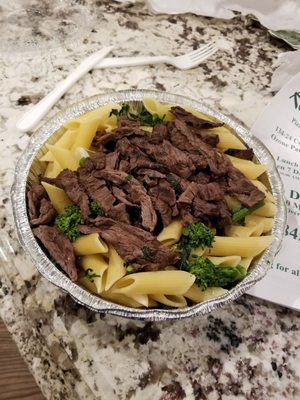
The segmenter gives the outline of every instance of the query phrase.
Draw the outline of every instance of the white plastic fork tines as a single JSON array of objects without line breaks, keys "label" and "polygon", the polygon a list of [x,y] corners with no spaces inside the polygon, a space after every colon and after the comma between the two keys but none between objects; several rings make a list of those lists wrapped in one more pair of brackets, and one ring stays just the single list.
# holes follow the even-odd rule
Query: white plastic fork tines
[{"label": "white plastic fork tines", "polygon": [[50,93],[23,115],[19,121],[17,122],[16,127],[19,131],[25,132],[35,127],[37,124],[68,89],[78,80],[85,74],[90,70],[100,61],[111,51],[113,47],[111,45],[110,47],[106,47],[92,54],[83,60],[83,61],[67,78],[59,83],[54,90],[50,92]]},{"label": "white plastic fork tines", "polygon": [[128,57],[123,57],[105,58],[100,62],[96,64],[95,68],[106,68],[143,65],[155,64],[164,63],[172,65],[178,68],[183,70],[190,69],[195,67],[214,54],[218,50],[217,46],[215,42],[211,42],[193,51],[183,55],[175,57],[163,56],[150,56]]}]

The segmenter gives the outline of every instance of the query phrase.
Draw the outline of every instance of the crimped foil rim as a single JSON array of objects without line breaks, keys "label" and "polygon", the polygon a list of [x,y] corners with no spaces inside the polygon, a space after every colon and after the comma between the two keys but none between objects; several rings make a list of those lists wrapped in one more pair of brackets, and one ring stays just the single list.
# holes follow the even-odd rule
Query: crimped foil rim
[{"label": "crimped foil rim", "polygon": [[[154,321],[181,319],[193,316],[206,314],[233,301],[244,293],[257,282],[264,277],[270,267],[275,256],[280,248],[283,237],[286,218],[286,209],[283,195],[284,191],[282,182],[272,155],[259,139],[253,136],[239,123],[217,111],[207,107],[201,102],[183,96],[152,90],[125,90],[91,97],[70,106],[57,114],[38,129],[31,138],[29,143],[19,160],[15,170],[14,181],[11,191],[11,197],[13,208],[13,212],[19,240],[25,251],[30,257],[38,270],[46,279],[66,292],[77,302],[94,311],[112,314],[127,318]],[[26,206],[26,185],[31,164],[40,148],[44,145],[51,135],[59,129],[63,123],[84,113],[109,103],[117,103],[125,101],[140,101],[145,97],[151,97],[159,101],[184,106],[189,106],[194,109],[216,118],[230,126],[245,143],[254,150],[255,155],[260,163],[268,165],[267,175],[276,202],[277,210],[272,231],[273,241],[263,254],[251,272],[244,279],[228,292],[221,296],[184,309],[135,309],[112,303],[94,295],[74,283],[49,260],[38,244],[34,237],[28,220]]]}]

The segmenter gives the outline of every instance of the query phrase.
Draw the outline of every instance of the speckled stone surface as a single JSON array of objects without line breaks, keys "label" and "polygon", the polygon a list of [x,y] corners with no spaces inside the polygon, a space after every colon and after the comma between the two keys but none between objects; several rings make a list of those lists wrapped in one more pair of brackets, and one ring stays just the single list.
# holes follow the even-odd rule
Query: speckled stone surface
[{"label": "speckled stone surface", "polygon": [[[28,142],[30,134],[19,134],[14,128],[16,120],[33,104],[46,94],[77,65],[83,57],[107,44],[115,44],[114,55],[161,54],[175,55],[189,51],[212,39],[218,39],[221,49],[204,64],[192,70],[182,71],[165,65],[93,71],[80,80],[60,101],[49,115],[80,99],[99,93],[132,88],[147,88],[165,90],[203,100],[250,126],[262,108],[271,98],[270,86],[271,66],[278,53],[288,49],[272,39],[260,27],[246,27],[241,20],[224,21],[187,15],[183,16],[155,16],[148,13],[143,3],[123,4],[111,1],[81,1],[72,1],[73,7],[85,5],[94,19],[90,34],[70,48],[30,56],[17,54],[1,54],[0,63],[1,99],[0,122],[1,133],[0,214],[1,233],[0,262],[0,315],[6,324],[47,399],[164,400],[201,399],[275,400],[300,398],[300,329],[298,313],[245,295],[230,305],[207,316],[182,321],[151,323],[131,321],[107,315],[97,315],[78,305],[61,291],[41,278],[18,245],[12,217],[9,192],[12,183],[15,163]],[[58,18],[49,1],[48,18]]]}]

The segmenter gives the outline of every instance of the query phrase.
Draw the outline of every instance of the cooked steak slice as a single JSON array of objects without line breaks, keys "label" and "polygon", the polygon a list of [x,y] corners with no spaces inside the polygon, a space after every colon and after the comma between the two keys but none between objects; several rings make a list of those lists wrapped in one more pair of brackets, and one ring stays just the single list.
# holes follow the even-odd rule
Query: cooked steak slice
[{"label": "cooked steak slice", "polygon": [[224,192],[221,188],[219,184],[215,182],[211,182],[209,183],[200,185],[199,183],[198,188],[198,193],[200,197],[204,200],[209,201],[214,201],[223,200],[224,198]]},{"label": "cooked steak slice", "polygon": [[223,160],[225,156],[209,145],[202,141],[200,137],[191,131],[185,123],[180,120],[176,119],[167,125],[170,132],[170,139],[174,145],[179,149],[192,153],[199,154],[205,157],[207,163],[212,173],[217,176],[224,175],[227,171],[227,164]]},{"label": "cooked steak slice", "polygon": [[208,132],[201,129],[198,129],[190,128],[191,131],[198,136],[199,136],[202,141],[209,145],[213,147],[216,147],[219,142],[219,138],[218,134],[212,133],[206,133]]},{"label": "cooked steak slice", "polygon": [[47,182],[52,183],[65,191],[71,201],[80,207],[84,219],[87,219],[90,212],[89,206],[89,202],[88,197],[80,183],[78,177],[77,173],[68,169],[64,169],[56,178],[42,178]]},{"label": "cooked steak slice", "polygon": [[194,217],[191,213],[191,207],[187,206],[182,206],[184,207],[181,207],[179,212],[180,212],[181,219],[184,226],[186,226],[193,223],[197,222],[197,218]]},{"label": "cooked steak slice", "polygon": [[118,169],[117,166],[118,166],[119,154],[120,156],[119,152],[115,151],[107,154],[106,153],[105,162],[105,168],[112,169]]},{"label": "cooked steak slice", "polygon": [[127,194],[120,188],[116,186],[112,186],[112,192],[114,196],[119,202],[131,207],[137,207],[137,205],[131,202],[127,199]]},{"label": "cooked steak slice", "polygon": [[155,170],[148,168],[141,168],[136,171],[136,173],[139,175],[146,175],[150,178],[165,178],[166,176],[166,175],[156,170]]},{"label": "cooked steak slice", "polygon": [[261,201],[265,198],[265,194],[261,191],[246,178],[239,170],[232,166],[229,167],[227,180],[228,184],[227,193],[231,194],[237,199],[244,205],[248,207],[252,207],[260,201]]},{"label": "cooked steak slice", "polygon": [[211,202],[204,200],[197,195],[193,201],[193,214],[194,216],[210,226],[213,226],[218,228],[222,228],[227,225],[227,226],[231,224],[231,213],[225,201],[223,200],[218,201],[214,202]]},{"label": "cooked steak slice", "polygon": [[243,150],[231,149],[227,150],[226,154],[239,158],[251,161],[253,160],[254,154],[253,150],[250,148],[248,149]]},{"label": "cooked steak slice", "polygon": [[178,209],[176,203],[176,195],[169,182],[165,179],[160,179],[157,185],[149,189],[149,194],[156,210],[160,213],[162,220],[164,226],[168,226],[172,219],[172,217],[178,216]]},{"label": "cooked steak slice", "polygon": [[202,128],[207,129],[222,126],[223,124],[224,123],[213,122],[206,120],[197,117],[191,113],[178,106],[174,107],[171,107],[171,113],[178,119],[183,121],[189,126],[191,126],[195,128]]},{"label": "cooked steak slice", "polygon": [[140,125],[141,124],[137,121],[128,119],[125,115],[123,115],[119,117],[118,124],[119,127],[139,127]]},{"label": "cooked steak slice", "polygon": [[135,137],[131,139],[132,143],[137,146],[151,157],[161,164],[168,168],[168,170],[173,172],[178,175],[184,178],[187,178],[194,172],[195,168],[191,160],[187,154],[171,144],[168,140],[164,140],[158,145],[149,142],[146,138],[139,137]]},{"label": "cooked steak slice", "polygon": [[51,203],[49,199],[46,191],[43,186],[39,183],[35,182],[27,192],[27,197],[29,220],[31,225],[35,225],[46,224],[52,221],[56,215],[56,212]]},{"label": "cooked steak slice", "polygon": [[149,137],[149,139],[153,144],[157,144],[161,143],[164,139],[168,139],[168,133],[167,126],[164,124],[158,124],[153,127],[152,133]]},{"label": "cooked steak slice", "polygon": [[118,171],[105,169],[97,172],[97,176],[111,182],[116,185],[124,188],[128,192],[129,196],[129,200],[136,204],[139,204],[141,208],[142,225],[147,231],[153,232],[157,222],[157,217],[150,198],[142,184],[138,180],[133,177],[121,171]]},{"label": "cooked steak slice", "polygon": [[100,144],[106,144],[109,142],[115,142],[120,139],[124,137],[128,137],[133,135],[138,136],[143,136],[148,135],[148,133],[137,126],[122,126],[124,127],[119,127],[114,129],[109,132],[102,133],[101,135],[96,134],[94,141],[97,146]]},{"label": "cooked steak slice", "polygon": [[72,282],[77,280],[77,271],[75,261],[75,256],[74,252],[73,247],[70,241],[57,227],[53,226],[42,225],[33,229],[34,235],[40,240],[43,245],[48,251],[51,256],[60,266],[67,274],[71,278]]},{"label": "cooked steak slice", "polygon": [[43,198],[40,203],[39,213],[39,217],[31,219],[30,222],[31,225],[43,225],[52,222],[55,217],[57,213],[49,199]]},{"label": "cooked steak slice", "polygon": [[129,172],[130,168],[130,164],[129,161],[125,160],[120,160],[118,169],[121,171],[125,172]]},{"label": "cooked steak slice", "polygon": [[164,246],[150,233],[136,227],[118,222],[108,218],[99,217],[93,222],[94,226],[98,228],[101,237],[109,243],[111,243],[121,257],[128,263],[132,263],[136,269],[143,269],[148,271],[155,270],[163,270],[166,266],[174,265],[178,258],[176,252]]},{"label": "cooked steak slice", "polygon": [[126,224],[130,224],[130,219],[126,209],[126,205],[124,203],[120,203],[112,208],[111,209],[108,214],[108,216],[116,221],[118,221]]},{"label": "cooked steak slice", "polygon": [[198,184],[194,182],[190,182],[184,192],[180,195],[178,199],[178,203],[180,206],[185,205],[192,205],[194,197],[195,197],[199,189],[199,184]]}]

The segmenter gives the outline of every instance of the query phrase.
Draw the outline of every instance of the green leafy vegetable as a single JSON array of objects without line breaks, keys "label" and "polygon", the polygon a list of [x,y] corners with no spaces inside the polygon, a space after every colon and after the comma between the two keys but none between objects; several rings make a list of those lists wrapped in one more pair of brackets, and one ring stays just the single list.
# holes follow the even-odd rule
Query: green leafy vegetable
[{"label": "green leafy vegetable", "polygon": [[222,287],[226,286],[231,283],[241,280],[246,274],[246,270],[242,265],[223,267],[217,266],[211,262],[208,258],[196,256],[189,261],[185,262],[183,269],[193,274],[196,278],[195,283],[202,288],[205,289],[209,287]]},{"label": "green leafy vegetable", "polygon": [[79,224],[83,224],[84,222],[81,212],[79,207],[75,205],[71,205],[66,207],[65,206],[64,212],[56,217],[55,221],[55,225],[72,241],[76,240],[80,235],[80,233],[77,226]]},{"label": "green leafy vegetable", "polygon": [[171,186],[175,191],[180,188],[180,180],[178,179],[179,180],[174,179],[171,175],[167,175],[166,178],[168,182],[169,182]]},{"label": "green leafy vegetable", "polygon": [[126,267],[127,274],[128,273],[132,273],[136,272],[136,270],[132,264],[128,264]]},{"label": "green leafy vegetable", "polygon": [[92,201],[90,205],[90,214],[92,217],[96,217],[98,216],[102,217],[106,215],[106,214],[105,210],[94,201]]},{"label": "green leafy vegetable", "polygon": [[264,201],[260,201],[251,207],[247,207],[242,205],[233,209],[232,212],[232,223],[234,224],[239,223],[243,223],[246,216],[250,214],[259,208],[260,208],[265,205]]},{"label": "green leafy vegetable", "polygon": [[139,121],[141,125],[148,126],[154,126],[159,123],[163,122],[165,116],[161,117],[159,117],[156,113],[152,114],[142,105],[140,110],[139,111],[133,110],[131,109],[129,104],[125,103],[123,103],[120,110],[114,109],[111,110],[110,115],[115,115],[118,117],[124,115],[129,119],[135,121]]},{"label": "green leafy vegetable", "polygon": [[88,279],[90,282],[94,282],[94,279],[98,277],[100,277],[100,275],[95,274],[93,269],[89,268],[85,271],[85,273],[84,277]]},{"label": "green leafy vegetable", "polygon": [[143,257],[146,259],[150,258],[152,254],[152,253],[151,249],[147,246],[143,246],[141,249],[143,254]]},{"label": "green leafy vegetable", "polygon": [[81,157],[79,161],[79,165],[82,166],[84,165],[87,160],[87,157]]}]

